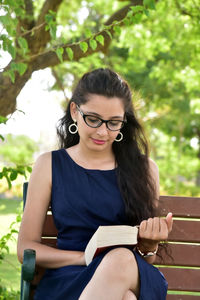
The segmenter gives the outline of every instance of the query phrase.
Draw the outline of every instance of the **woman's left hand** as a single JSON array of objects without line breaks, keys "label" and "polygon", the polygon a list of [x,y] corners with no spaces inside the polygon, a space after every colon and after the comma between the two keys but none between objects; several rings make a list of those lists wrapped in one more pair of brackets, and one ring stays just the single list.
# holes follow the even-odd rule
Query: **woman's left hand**
[{"label": "woman's left hand", "polygon": [[138,243],[141,250],[146,251],[154,251],[157,247],[158,243],[161,241],[167,240],[168,236],[172,229],[173,222],[173,218],[172,213],[168,213],[166,217],[167,218],[160,218],[158,217],[150,218],[147,220],[142,221],[139,226]]}]

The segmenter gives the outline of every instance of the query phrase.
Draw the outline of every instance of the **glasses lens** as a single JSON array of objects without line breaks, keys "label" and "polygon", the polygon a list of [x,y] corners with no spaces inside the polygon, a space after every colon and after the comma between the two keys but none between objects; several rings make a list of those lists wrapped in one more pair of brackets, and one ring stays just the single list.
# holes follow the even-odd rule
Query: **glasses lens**
[{"label": "glasses lens", "polygon": [[110,120],[107,124],[108,128],[111,130],[115,131],[116,129],[116,131],[121,129],[123,125],[123,121],[115,120]]},{"label": "glasses lens", "polygon": [[85,116],[85,121],[87,125],[94,128],[99,127],[102,123],[100,119],[96,117],[92,116]]}]

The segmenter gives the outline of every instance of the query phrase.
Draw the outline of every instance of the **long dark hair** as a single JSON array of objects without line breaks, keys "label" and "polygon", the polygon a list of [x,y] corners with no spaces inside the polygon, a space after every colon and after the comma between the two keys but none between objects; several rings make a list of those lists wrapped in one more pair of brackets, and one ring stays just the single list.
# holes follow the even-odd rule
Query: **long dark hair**
[{"label": "long dark hair", "polygon": [[121,131],[123,135],[123,140],[120,142],[113,142],[112,146],[116,161],[118,182],[121,194],[125,203],[127,222],[128,225],[133,225],[140,224],[141,221],[150,217],[154,217],[156,213],[155,205],[156,199],[155,183],[150,173],[149,166],[149,149],[148,142],[145,136],[144,131],[136,116],[132,103],[132,94],[127,82],[118,75],[118,74],[107,68],[101,68],[84,74],[78,83],[74,91],[71,99],[67,107],[64,117],[61,119],[57,128],[57,132],[59,139],[59,144],[60,148],[67,148],[79,143],[79,133],[71,135],[68,130],[69,125],[73,123],[70,112],[70,103],[74,102],[79,105],[83,104],[87,102],[90,94],[96,94],[105,96],[109,98],[114,97],[120,98],[123,101],[125,110],[125,114],[127,121]]}]

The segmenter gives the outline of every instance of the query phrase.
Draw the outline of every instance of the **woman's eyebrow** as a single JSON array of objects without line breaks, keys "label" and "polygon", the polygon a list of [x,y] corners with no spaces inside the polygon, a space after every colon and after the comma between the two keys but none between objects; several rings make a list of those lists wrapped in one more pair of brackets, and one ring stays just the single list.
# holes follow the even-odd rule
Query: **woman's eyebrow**
[{"label": "woman's eyebrow", "polygon": [[[85,114],[91,114],[96,116],[100,118],[102,118],[102,116],[95,112],[86,111]],[[113,116],[108,119],[114,119],[118,118],[119,119],[123,119],[123,116]]]}]

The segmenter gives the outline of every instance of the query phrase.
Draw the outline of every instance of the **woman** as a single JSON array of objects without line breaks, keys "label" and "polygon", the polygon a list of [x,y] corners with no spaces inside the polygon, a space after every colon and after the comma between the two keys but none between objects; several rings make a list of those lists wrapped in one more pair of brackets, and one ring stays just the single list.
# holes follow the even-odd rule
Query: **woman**
[{"label": "woman", "polygon": [[[131,92],[126,82],[116,73],[108,69],[97,69],[83,76],[74,91],[64,116],[61,120],[58,130],[60,141],[60,150],[54,151],[42,154],[37,160],[30,179],[27,197],[27,201],[18,238],[18,258],[22,262],[24,248],[31,248],[36,250],[36,258],[37,264],[47,268],[46,272],[36,291],[35,299],[70,300],[123,300],[144,299],[153,300],[166,299],[167,284],[162,274],[152,264],[155,258],[159,242],[167,239],[168,235],[172,228],[172,216],[170,212],[164,220],[156,216],[156,208],[159,197],[159,182],[158,167],[148,156],[148,146],[142,128],[137,119],[132,105]],[[89,240],[99,225],[121,225],[139,225],[139,231],[138,244],[136,248],[116,246],[101,253],[86,267],[84,251]],[[51,248],[40,243],[43,224],[50,200],[55,223],[58,230],[58,249]]]}]

